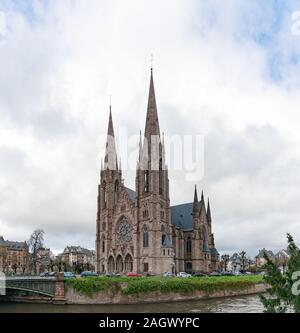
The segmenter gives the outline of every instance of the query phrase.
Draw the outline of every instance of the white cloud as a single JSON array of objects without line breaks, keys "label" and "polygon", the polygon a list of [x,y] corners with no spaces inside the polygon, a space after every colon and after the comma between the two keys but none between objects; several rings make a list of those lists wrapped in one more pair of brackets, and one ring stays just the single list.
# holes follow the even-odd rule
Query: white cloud
[{"label": "white cloud", "polygon": [[[298,224],[300,216],[296,200],[300,183],[299,156],[299,63],[288,60],[299,53],[299,39],[290,33],[290,12],[285,8],[281,26],[274,28],[278,12],[256,1],[227,1],[220,6],[220,1],[130,1],[54,1],[45,6],[39,1],[34,1],[30,16],[20,13],[16,7],[6,7],[7,35],[0,40],[0,230],[9,239],[25,239],[34,228],[42,227],[46,231],[48,245],[58,250],[74,241],[90,248],[94,245],[96,196],[100,160],[103,144],[99,139],[106,131],[108,96],[112,94],[114,126],[127,126],[129,133],[135,134],[144,127],[149,76],[150,53],[154,54],[155,83],[162,131],[172,134],[192,134],[204,133],[206,137],[206,174],[201,185],[210,196],[213,209],[215,237],[219,249],[236,250],[246,247],[254,253],[257,247],[281,248],[285,243],[285,232],[290,231],[300,240]],[[184,182],[181,173],[171,171],[170,178],[172,203],[191,201],[193,194],[193,184]],[[284,50],[278,70],[283,78],[274,82],[270,70],[270,60],[278,50]],[[273,37],[267,45],[257,42],[261,30]],[[125,172],[126,184],[134,185],[134,172]]]}]

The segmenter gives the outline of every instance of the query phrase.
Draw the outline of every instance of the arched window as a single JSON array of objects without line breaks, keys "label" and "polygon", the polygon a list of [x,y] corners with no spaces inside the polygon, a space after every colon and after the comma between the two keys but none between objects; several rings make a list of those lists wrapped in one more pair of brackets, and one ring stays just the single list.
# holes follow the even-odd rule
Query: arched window
[{"label": "arched window", "polygon": [[119,181],[117,180],[115,181],[114,190],[114,205],[116,205],[118,200],[119,188]]},{"label": "arched window", "polygon": [[187,254],[191,254],[192,252],[192,241],[190,236],[189,236],[186,241],[186,250]]},{"label": "arched window", "polygon": [[145,170],[144,173],[144,192],[147,193],[149,192],[149,170]]},{"label": "arched window", "polygon": [[146,226],[144,226],[143,229],[143,247],[145,248],[149,247],[149,235],[148,230]]},{"label": "arched window", "polygon": [[108,272],[111,273],[115,272],[115,262],[113,257],[111,255],[108,260]]},{"label": "arched window", "polygon": [[133,260],[131,256],[132,255],[127,254],[125,258],[125,271],[128,272],[132,272],[133,270]]},{"label": "arched window", "polygon": [[161,241],[162,245],[165,245],[166,237],[165,227],[162,225],[161,230],[162,234],[161,238],[162,236]]},{"label": "arched window", "polygon": [[107,193],[106,182],[103,182],[103,186],[102,184],[103,188],[103,208],[104,210],[107,206]]},{"label": "arched window", "polygon": [[201,229],[201,238],[203,242],[202,243],[202,250],[207,251],[209,251],[208,240],[208,235],[207,230],[205,226],[206,225],[202,225],[200,231]]},{"label": "arched window", "polygon": [[102,251],[104,254],[105,250],[105,240],[102,240]]},{"label": "arched window", "polygon": [[119,273],[123,272],[123,260],[121,255],[120,254],[117,258],[116,263],[116,271]]},{"label": "arched window", "polygon": [[162,163],[162,158],[160,158],[159,163],[159,194],[162,195],[163,195],[163,178]]}]

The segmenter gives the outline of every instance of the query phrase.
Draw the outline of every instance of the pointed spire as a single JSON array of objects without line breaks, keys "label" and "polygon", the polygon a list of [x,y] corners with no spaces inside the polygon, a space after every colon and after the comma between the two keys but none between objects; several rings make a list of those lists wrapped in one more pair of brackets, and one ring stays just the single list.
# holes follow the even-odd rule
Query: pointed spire
[{"label": "pointed spire", "polygon": [[200,215],[203,209],[205,214],[206,214],[206,210],[203,191],[202,189],[200,204]]},{"label": "pointed spire", "polygon": [[148,99],[147,114],[145,129],[145,137],[148,141],[149,145],[150,141],[152,135],[156,135],[160,136],[160,132],[159,125],[157,109],[155,93],[153,77],[153,70],[151,67],[151,72],[150,83]]},{"label": "pointed spire", "polygon": [[198,211],[199,206],[198,197],[197,190],[197,186],[195,185],[194,195],[193,210],[194,212]]},{"label": "pointed spire", "polygon": [[118,169],[117,155],[116,150],[115,140],[113,123],[112,116],[111,106],[110,104],[109,110],[110,110],[109,114],[109,118],[107,136],[106,149],[105,154],[104,165],[105,169],[108,169],[113,170]]},{"label": "pointed spire", "polygon": [[208,197],[207,212],[207,220],[210,225],[211,223],[211,215],[210,204],[209,199]]},{"label": "pointed spire", "polygon": [[194,197],[194,204],[197,203],[198,203],[198,196],[197,191],[197,187],[195,184]]}]

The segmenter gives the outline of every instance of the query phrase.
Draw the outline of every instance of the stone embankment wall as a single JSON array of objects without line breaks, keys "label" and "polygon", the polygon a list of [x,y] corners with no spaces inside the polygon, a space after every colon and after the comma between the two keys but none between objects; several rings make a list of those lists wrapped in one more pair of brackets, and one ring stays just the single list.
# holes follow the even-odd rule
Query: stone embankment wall
[{"label": "stone embankment wall", "polygon": [[191,294],[169,293],[152,292],[136,295],[125,295],[119,291],[115,293],[109,290],[100,292],[90,297],[79,293],[70,287],[66,292],[65,297],[67,304],[133,304],[169,302],[206,299],[211,298],[216,298],[238,296],[256,294],[265,292],[267,287],[265,284],[256,284],[247,288],[239,290],[226,290],[210,292],[196,291]]}]

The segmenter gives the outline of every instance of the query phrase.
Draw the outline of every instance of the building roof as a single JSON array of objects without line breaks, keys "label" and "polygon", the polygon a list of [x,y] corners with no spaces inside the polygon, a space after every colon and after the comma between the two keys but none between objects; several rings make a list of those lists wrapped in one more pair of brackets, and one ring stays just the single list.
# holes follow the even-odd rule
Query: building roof
[{"label": "building roof", "polygon": [[274,253],[272,251],[266,250],[264,247],[261,251],[260,249],[259,252],[257,256],[259,258],[264,258],[264,254],[265,254],[270,258],[274,258]]},{"label": "building roof", "polygon": [[7,241],[4,240],[3,236],[1,236],[0,239],[0,246],[3,246],[17,249],[21,249],[25,247],[26,247],[26,243],[24,242]]},{"label": "building roof", "polygon": [[187,204],[182,204],[174,206],[171,207],[171,223],[176,227],[180,229],[187,230],[193,230],[193,219],[192,215],[193,209],[193,203],[185,203]]},{"label": "building roof", "polygon": [[212,248],[211,248],[210,252],[213,254],[218,255],[219,253],[215,247],[214,247]]},{"label": "building roof", "polygon": [[59,255],[66,254],[74,253],[78,254],[79,253],[84,254],[88,256],[92,256],[93,254],[94,253],[90,250],[84,248],[80,246],[67,246],[64,250],[62,254]]},{"label": "building roof", "polygon": [[290,256],[290,255],[287,250],[284,250],[284,249],[280,251],[275,254],[275,257],[282,257],[289,258]]},{"label": "building roof", "polygon": [[128,194],[131,201],[134,202],[135,202],[136,198],[136,192],[133,190],[129,188],[125,187],[126,190]]}]

